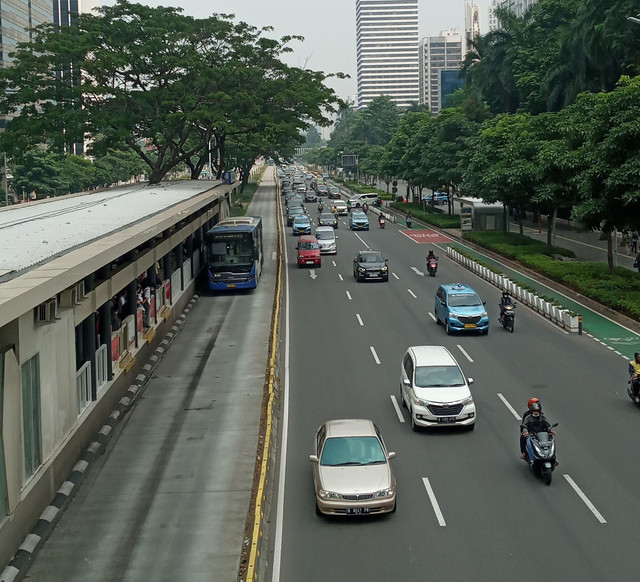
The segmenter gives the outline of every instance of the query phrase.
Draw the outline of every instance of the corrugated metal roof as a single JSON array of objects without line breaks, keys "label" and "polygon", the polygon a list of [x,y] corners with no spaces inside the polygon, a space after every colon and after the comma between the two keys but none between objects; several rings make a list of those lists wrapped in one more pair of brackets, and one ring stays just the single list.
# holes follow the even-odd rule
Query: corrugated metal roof
[{"label": "corrugated metal roof", "polygon": [[216,186],[220,181],[185,181],[165,182],[156,185],[136,184],[93,193],[60,197],[10,207],[0,213],[0,281],[6,280],[12,276],[79,246],[135,223]]}]

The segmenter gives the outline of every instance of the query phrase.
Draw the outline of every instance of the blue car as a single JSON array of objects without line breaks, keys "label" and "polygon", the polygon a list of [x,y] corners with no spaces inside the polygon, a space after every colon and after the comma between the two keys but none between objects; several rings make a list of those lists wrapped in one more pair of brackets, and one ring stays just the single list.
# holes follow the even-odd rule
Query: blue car
[{"label": "blue car", "polygon": [[477,331],[485,335],[489,333],[489,319],[485,304],[472,288],[462,283],[440,285],[435,295],[435,315],[437,324],[444,324],[446,332],[449,335],[455,332],[468,331]]},{"label": "blue car", "polygon": [[352,230],[369,230],[369,219],[367,215],[362,211],[357,210],[353,210],[350,215],[349,222],[349,228]]},{"label": "blue car", "polygon": [[293,220],[293,235],[311,234],[311,223],[309,218],[307,214],[303,215],[295,216]]}]

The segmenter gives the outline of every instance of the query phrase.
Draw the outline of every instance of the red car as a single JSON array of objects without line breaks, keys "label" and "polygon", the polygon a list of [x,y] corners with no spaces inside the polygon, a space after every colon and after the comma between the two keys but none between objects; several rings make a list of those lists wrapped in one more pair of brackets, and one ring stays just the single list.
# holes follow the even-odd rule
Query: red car
[{"label": "red car", "polygon": [[321,267],[321,257],[319,244],[317,240],[314,236],[303,235],[300,238],[296,247],[297,251],[297,261],[299,267],[305,267],[312,266]]}]

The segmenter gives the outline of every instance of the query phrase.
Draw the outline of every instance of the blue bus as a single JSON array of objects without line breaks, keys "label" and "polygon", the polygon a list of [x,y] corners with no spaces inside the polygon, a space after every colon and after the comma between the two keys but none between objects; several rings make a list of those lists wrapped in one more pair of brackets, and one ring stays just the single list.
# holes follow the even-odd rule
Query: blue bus
[{"label": "blue bus", "polygon": [[262,217],[245,216],[223,219],[205,234],[205,263],[207,271],[208,288],[212,291],[234,289],[248,289],[256,287],[261,273],[264,260],[263,251]]}]

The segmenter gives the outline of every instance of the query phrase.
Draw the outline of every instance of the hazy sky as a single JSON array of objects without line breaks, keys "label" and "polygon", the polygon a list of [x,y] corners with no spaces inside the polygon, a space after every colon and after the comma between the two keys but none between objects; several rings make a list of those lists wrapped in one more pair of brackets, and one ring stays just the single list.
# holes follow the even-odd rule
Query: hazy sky
[{"label": "hazy sky", "polygon": [[[355,6],[355,0],[324,0],[312,2],[308,0],[169,0],[153,1],[136,0],[140,3],[152,6],[180,6],[185,14],[199,18],[207,17],[214,13],[235,14],[236,19],[258,27],[271,26],[275,29],[269,36],[279,37],[292,34],[304,36],[305,42],[295,42],[290,45],[294,52],[282,59],[290,64],[328,73],[340,71],[349,74],[352,78],[344,80],[328,80],[327,85],[331,86],[341,98],[347,98],[356,94]],[[437,35],[444,29],[464,27],[464,0],[419,0],[419,20],[420,38]],[[475,0],[479,7],[482,31],[486,33],[490,0]],[[114,4],[110,0],[99,4]]]}]

